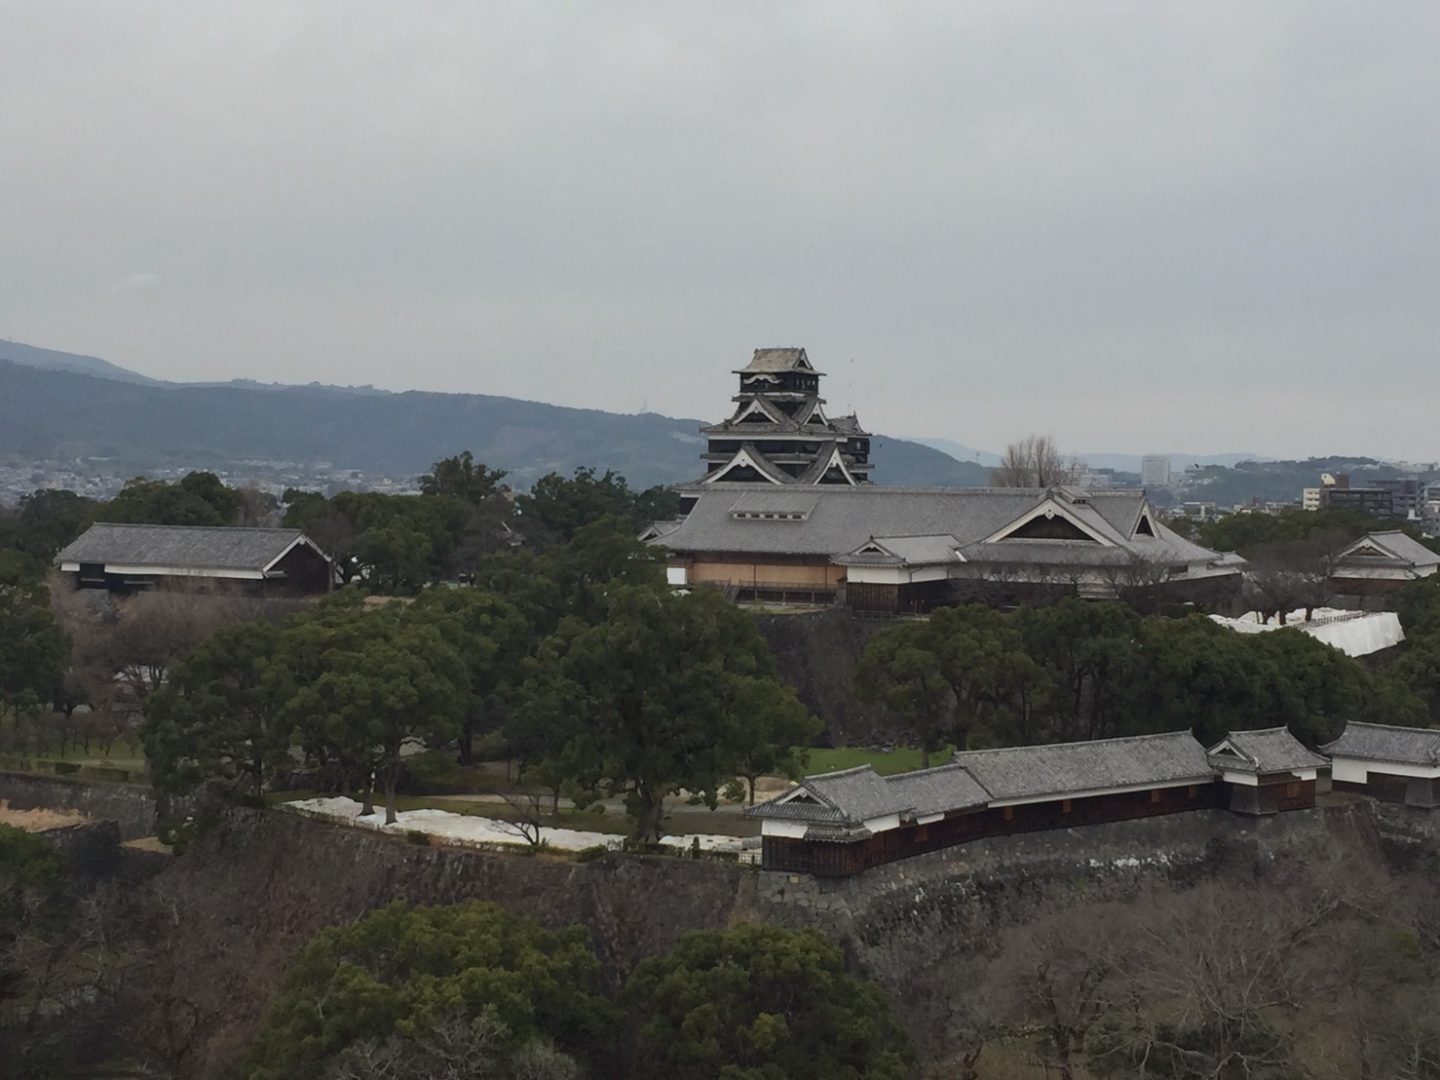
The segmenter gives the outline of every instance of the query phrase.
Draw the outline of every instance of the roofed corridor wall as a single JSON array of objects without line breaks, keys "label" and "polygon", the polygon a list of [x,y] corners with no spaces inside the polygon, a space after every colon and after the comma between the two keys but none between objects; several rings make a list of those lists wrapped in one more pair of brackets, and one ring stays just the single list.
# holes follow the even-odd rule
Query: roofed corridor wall
[{"label": "roofed corridor wall", "polygon": [[[1145,790],[988,809],[949,816],[940,821],[879,832],[864,841],[844,843],[765,836],[762,842],[762,866],[768,870],[836,877],[851,875],[883,864],[987,838],[1038,831],[1062,829],[1227,806],[1228,785],[1218,782]],[[1313,783],[1310,792],[1313,806]]]}]

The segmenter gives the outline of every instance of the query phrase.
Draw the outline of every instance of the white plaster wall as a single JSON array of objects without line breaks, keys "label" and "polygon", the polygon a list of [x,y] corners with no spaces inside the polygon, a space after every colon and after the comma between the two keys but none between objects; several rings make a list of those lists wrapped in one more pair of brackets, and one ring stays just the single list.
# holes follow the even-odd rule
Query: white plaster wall
[{"label": "white plaster wall", "polygon": [[876,833],[897,828],[901,825],[899,813],[866,820],[864,823],[865,827]]},{"label": "white plaster wall", "polygon": [[904,568],[892,566],[865,566],[853,565],[845,568],[847,581],[853,583],[888,584],[905,584],[911,579]]},{"label": "white plaster wall", "polygon": [[769,836],[802,839],[808,828],[807,823],[803,822],[769,819],[762,819],[762,836]]},{"label": "white plaster wall", "polygon": [[1332,780],[1353,783],[1367,783],[1371,771],[1392,775],[1425,778],[1440,778],[1440,766],[1423,766],[1336,757],[1332,757]]},{"label": "white plaster wall", "polygon": [[1259,781],[1257,776],[1249,773],[1223,770],[1220,778],[1225,782],[1245,786],[1259,787]]}]

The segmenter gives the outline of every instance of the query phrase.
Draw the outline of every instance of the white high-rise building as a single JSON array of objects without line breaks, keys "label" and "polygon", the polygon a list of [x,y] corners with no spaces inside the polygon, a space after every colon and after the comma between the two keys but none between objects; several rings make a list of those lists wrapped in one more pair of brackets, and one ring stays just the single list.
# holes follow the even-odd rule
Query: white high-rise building
[{"label": "white high-rise building", "polygon": [[1141,473],[1142,485],[1147,488],[1169,486],[1171,479],[1171,462],[1168,455],[1144,455],[1141,462]]}]

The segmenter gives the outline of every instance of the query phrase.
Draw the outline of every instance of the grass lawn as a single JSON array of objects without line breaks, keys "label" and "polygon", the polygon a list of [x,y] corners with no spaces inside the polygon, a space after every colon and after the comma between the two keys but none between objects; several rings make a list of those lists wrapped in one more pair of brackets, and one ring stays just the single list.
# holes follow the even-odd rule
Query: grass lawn
[{"label": "grass lawn", "polygon": [[37,761],[64,762],[89,766],[99,766],[136,771],[143,771],[145,767],[142,744],[139,738],[131,739],[122,737],[117,739],[111,744],[109,754],[103,752],[98,742],[92,740],[88,753],[81,745],[69,744],[63,754],[57,749],[33,755]]},{"label": "grass lawn", "polygon": [[[869,763],[881,776],[914,770],[921,767],[921,752],[917,749],[898,747],[887,753],[877,748],[857,747],[809,748],[806,774],[816,774],[844,770]],[[930,763],[932,767],[944,764],[953,756],[953,747],[946,747],[931,754]]]}]

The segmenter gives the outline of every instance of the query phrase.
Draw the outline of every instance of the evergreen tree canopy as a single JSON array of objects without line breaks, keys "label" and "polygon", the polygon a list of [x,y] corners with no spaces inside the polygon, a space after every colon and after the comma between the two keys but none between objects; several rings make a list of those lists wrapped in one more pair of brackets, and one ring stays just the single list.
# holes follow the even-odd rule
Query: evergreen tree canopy
[{"label": "evergreen tree canopy", "polygon": [[900,1080],[910,1075],[911,1050],[880,989],[845,971],[841,948],[814,933],[761,925],[744,925],[732,929],[687,934],[670,954],[641,962],[622,995],[637,1028],[637,1075],[675,1080]]},{"label": "evergreen tree canopy", "polygon": [[599,991],[599,965],[580,927],[551,932],[485,901],[450,906],[413,907],[400,902],[373,912],[354,923],[323,930],[303,949],[288,972],[251,1045],[245,1075],[251,1080],[308,1080],[324,1074],[325,1066],[355,1043],[393,1036],[418,1040],[455,1015],[497,1034],[501,1051],[509,1056],[540,1040],[552,1041],[562,1049],[584,1057],[606,1043],[616,1015]]}]

